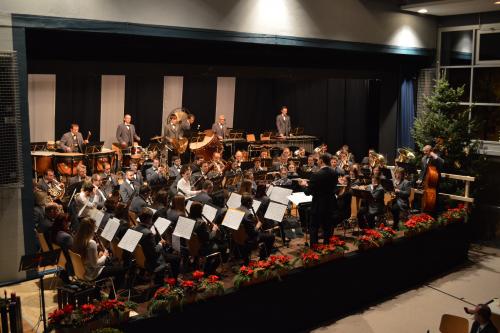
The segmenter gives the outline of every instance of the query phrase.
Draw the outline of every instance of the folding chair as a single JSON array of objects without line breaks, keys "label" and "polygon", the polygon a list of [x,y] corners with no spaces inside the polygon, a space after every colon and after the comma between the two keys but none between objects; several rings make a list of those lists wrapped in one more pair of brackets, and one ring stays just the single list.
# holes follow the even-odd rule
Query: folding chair
[{"label": "folding chair", "polygon": [[440,325],[439,329],[441,333],[469,333],[469,321],[465,318],[448,314],[444,314],[441,319]]}]

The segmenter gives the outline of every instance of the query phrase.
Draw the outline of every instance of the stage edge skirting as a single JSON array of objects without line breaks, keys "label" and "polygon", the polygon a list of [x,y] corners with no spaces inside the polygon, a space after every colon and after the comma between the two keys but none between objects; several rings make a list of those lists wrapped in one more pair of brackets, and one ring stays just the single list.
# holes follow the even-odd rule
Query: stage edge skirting
[{"label": "stage edge skirting", "polygon": [[126,332],[134,332],[162,328],[169,331],[239,332],[254,331],[294,332],[307,330],[345,315],[419,285],[448,271],[466,261],[469,244],[469,224],[454,224],[415,236],[397,239],[392,244],[362,252],[354,252],[336,260],[313,267],[296,269],[279,281],[271,281],[246,287],[209,300],[185,306],[183,310],[168,315],[132,320],[121,328]]}]

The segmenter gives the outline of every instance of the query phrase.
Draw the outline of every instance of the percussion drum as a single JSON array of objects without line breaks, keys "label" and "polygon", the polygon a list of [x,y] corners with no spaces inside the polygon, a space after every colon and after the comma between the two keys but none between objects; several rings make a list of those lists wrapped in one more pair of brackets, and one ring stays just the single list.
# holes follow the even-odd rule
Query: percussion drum
[{"label": "percussion drum", "polygon": [[109,163],[114,173],[114,167],[116,156],[116,152],[110,149],[102,148],[102,151],[97,153],[92,153],[88,154],[88,166],[90,167],[91,173],[101,173],[104,171],[105,163]]},{"label": "percussion drum", "polygon": [[196,155],[200,155],[204,157],[204,160],[208,161],[212,160],[213,152],[220,152],[224,149],[218,138],[211,130],[205,131],[205,135],[201,141],[193,142],[190,143],[189,146],[192,152]]},{"label": "percussion drum", "polygon": [[134,146],[130,148],[130,154],[132,159],[141,159],[143,155],[144,151],[142,147],[140,146]]},{"label": "percussion drum", "polygon": [[77,176],[77,167],[83,165],[84,154],[78,153],[54,153],[54,160],[56,165],[57,171],[61,176]]},{"label": "percussion drum", "polygon": [[43,175],[48,169],[52,169],[53,167],[53,157],[54,153],[53,152],[45,151],[33,151],[31,152],[32,162],[32,166],[37,175]]}]

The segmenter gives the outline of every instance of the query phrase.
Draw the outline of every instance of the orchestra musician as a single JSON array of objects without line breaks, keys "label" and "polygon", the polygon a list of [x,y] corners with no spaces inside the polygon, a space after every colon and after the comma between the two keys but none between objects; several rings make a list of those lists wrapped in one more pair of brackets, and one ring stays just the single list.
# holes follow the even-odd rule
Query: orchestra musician
[{"label": "orchestra musician", "polygon": [[297,168],[295,164],[296,163],[291,162],[288,166],[288,177],[289,179],[298,178],[299,176],[297,172]]},{"label": "orchestra musician", "polygon": [[149,206],[151,203],[150,194],[151,196],[151,188],[147,185],[142,185],[139,189],[139,194],[133,198],[130,205],[129,210],[137,214],[141,213],[142,209]]},{"label": "orchestra musician", "polygon": [[444,161],[437,153],[433,151],[432,147],[429,145],[425,145],[427,146],[424,146],[422,151],[424,156],[422,157],[421,164],[421,171],[419,175],[419,177],[417,181],[417,185],[421,185],[425,177],[426,172],[428,167],[431,163],[436,166],[436,167],[439,173],[443,167]]},{"label": "orchestra musician", "polygon": [[85,165],[81,164],[77,166],[77,175],[73,177],[70,178],[68,184],[70,186],[77,183],[89,180],[88,176],[87,175],[87,169]]},{"label": "orchestra musician", "polygon": [[288,178],[288,169],[286,166],[282,166],[281,168],[280,166],[280,173],[279,171],[280,178],[272,182],[272,185],[286,187],[291,187],[292,185],[292,180]]},{"label": "orchestra musician", "polygon": [[310,215],[310,225],[311,245],[318,243],[318,234],[320,226],[323,230],[323,242],[327,245],[332,234],[332,229],[337,221],[337,203],[335,195],[338,180],[338,176],[334,170],[330,166],[331,155],[327,153],[320,155],[318,162],[320,170],[312,174],[308,183],[302,180],[299,184],[304,187],[306,195],[312,195],[312,201]]},{"label": "orchestra musician", "polygon": [[135,130],[135,126],[131,123],[132,117],[127,113],[124,117],[123,123],[119,124],[117,128],[116,135],[117,140],[120,144],[122,148],[127,148],[125,147],[133,146],[134,141],[140,141],[141,139],[137,134]]},{"label": "orchestra musician", "polygon": [[396,168],[394,172],[395,179],[394,180],[394,198],[392,202],[391,209],[392,214],[394,223],[393,226],[394,231],[399,229],[399,221],[402,214],[406,213],[409,209],[409,199],[411,191],[411,186],[410,181],[406,180],[404,176],[405,172],[403,168]]},{"label": "orchestra musician", "polygon": [[181,178],[179,180],[177,184],[177,189],[178,193],[183,195],[187,200],[201,192],[197,190],[193,190],[191,187],[191,170],[189,166],[190,165],[183,165],[181,168],[180,174]]},{"label": "orchestra musician", "polygon": [[217,136],[219,140],[221,140],[225,139],[227,131],[227,128],[225,122],[225,117],[224,115],[220,115],[219,114],[218,121],[212,125],[212,130]]},{"label": "orchestra musician", "polygon": [[214,152],[213,154],[212,161],[213,169],[210,173],[210,178],[215,178],[213,177],[221,176],[225,168],[225,164],[222,160],[221,158],[221,154],[218,152]]},{"label": "orchestra musician", "polygon": [[302,172],[307,173],[313,173],[318,171],[319,169],[319,168],[315,163],[314,157],[311,155],[310,154],[307,158],[307,164],[306,164],[301,167]]},{"label": "orchestra musician", "polygon": [[[182,131],[182,135],[190,140],[193,135],[195,131],[194,128],[195,116],[192,114],[188,114],[187,117],[181,125]],[[198,127],[199,129],[199,124]]]},{"label": "orchestra musician", "polygon": [[206,204],[213,204],[213,200],[211,196],[211,194],[213,190],[213,185],[212,181],[208,180],[205,180],[202,184],[201,190],[198,194],[191,198],[192,201],[201,202],[199,203]]},{"label": "orchestra musician", "polygon": [[350,188],[351,186],[351,181],[350,176],[345,175],[338,178],[339,183],[335,194],[337,199],[338,208],[340,221],[343,221],[351,217],[351,207],[352,193]]},{"label": "orchestra musician", "polygon": [[81,192],[74,196],[75,208],[78,218],[88,217],[92,208],[96,208],[97,204],[95,201],[97,195],[95,186],[90,182],[84,182],[81,189]]},{"label": "orchestra musician", "polygon": [[39,179],[37,185],[39,189],[45,192],[48,192],[50,188],[54,187],[60,184],[55,178],[55,175],[53,170],[51,169],[47,169],[44,173],[43,177]]},{"label": "orchestra musician", "polygon": [[288,114],[288,109],[286,106],[282,106],[281,111],[281,112],[276,118],[276,126],[278,134],[281,137],[291,136],[291,122],[290,117]]},{"label": "orchestra musician", "polygon": [[243,162],[243,155],[242,151],[238,150],[235,154],[234,159],[237,163],[237,166],[240,167],[241,167],[241,162]]},{"label": "orchestra musician", "polygon": [[82,135],[79,131],[79,124],[73,123],[70,128],[70,131],[64,134],[60,140],[59,144],[59,148],[65,152],[84,153],[84,144],[88,144],[88,140],[84,140]]},{"label": "orchestra musician", "polygon": [[137,186],[139,187],[144,184],[144,179],[140,170],[138,170],[138,164],[135,160],[131,160],[133,161],[130,161],[129,169],[134,172],[133,179]]},{"label": "orchestra musician", "polygon": [[105,163],[103,173],[101,174],[102,182],[103,184],[102,189],[106,197],[110,197],[112,194],[115,187],[118,186],[118,181],[116,175],[114,175],[111,171],[111,166],[109,163]]},{"label": "orchestra musician", "polygon": [[252,172],[257,173],[265,171],[267,171],[267,168],[263,167],[262,167],[261,163],[261,159],[258,157],[253,159],[254,165],[252,169],[251,168]]},{"label": "orchestra musician", "polygon": [[203,155],[196,155],[195,157],[195,161],[191,164],[191,168],[193,175],[200,172],[200,170],[201,166],[204,161],[204,159]]},{"label": "orchestra musician", "polygon": [[345,154],[346,157],[348,162],[351,164],[355,163],[354,155],[349,151],[349,146],[346,144],[344,144],[339,151],[337,151],[336,155],[340,157],[341,154]]},{"label": "orchestra musician", "polygon": [[171,207],[167,210],[167,214],[166,218],[170,221],[172,222],[172,227],[175,227],[177,223],[179,216],[186,216],[185,203],[185,198],[182,194],[178,194],[173,197]]},{"label": "orchestra musician", "polygon": [[359,223],[360,227],[365,228],[368,226],[370,228],[375,228],[376,217],[383,215],[385,211],[384,194],[385,193],[384,189],[380,183],[380,177],[376,176],[371,177],[372,182],[367,188],[371,195],[371,199],[367,202],[363,201],[362,207],[360,209],[357,216]]},{"label": "orchestra musician", "polygon": [[176,179],[180,177],[180,173],[182,165],[181,164],[181,158],[178,156],[174,156],[172,159],[173,163],[172,165],[169,169],[169,176]]},{"label": "orchestra musician", "polygon": [[197,172],[196,173],[192,172],[192,183],[196,190],[200,190],[202,187],[204,181],[208,179],[209,179],[209,163],[205,161],[201,163],[201,169]]},{"label": "orchestra musician", "polygon": [[92,185],[93,185],[95,189],[95,193],[93,201],[98,209],[102,209],[104,206],[105,202],[107,198],[105,194],[101,188],[102,188],[102,179],[100,175],[96,173],[92,175],[91,179]]},{"label": "orchestra musician", "polygon": [[305,158],[306,156],[306,151],[304,147],[300,147],[297,151],[294,152],[294,155],[299,158]]},{"label": "orchestra musician", "polygon": [[138,190],[138,186],[135,182],[134,177],[134,172],[131,170],[127,170],[125,174],[125,179],[121,185],[120,186],[119,192],[121,197],[122,202],[127,203],[135,196]]},{"label": "orchestra musician", "polygon": [[169,121],[164,127],[164,135],[168,142],[172,142],[173,139],[179,139],[183,137],[183,133],[182,124],[180,124],[179,125],[177,116],[173,113],[170,117]]},{"label": "orchestra musician", "polygon": [[153,159],[153,164],[150,168],[146,169],[146,177],[148,184],[152,186],[161,185],[166,185],[166,184],[168,180],[168,176],[167,172],[164,167],[160,165],[160,161],[157,157]]},{"label": "orchestra musician", "polygon": [[338,176],[344,175],[345,171],[341,168],[338,165],[338,157],[336,156],[332,156],[330,161],[330,165],[332,169],[333,169]]}]

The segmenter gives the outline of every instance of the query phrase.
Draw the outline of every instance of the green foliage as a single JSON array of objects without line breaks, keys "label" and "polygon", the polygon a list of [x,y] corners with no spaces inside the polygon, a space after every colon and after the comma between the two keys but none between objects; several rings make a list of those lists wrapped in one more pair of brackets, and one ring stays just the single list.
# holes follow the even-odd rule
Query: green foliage
[{"label": "green foliage", "polygon": [[441,152],[441,156],[445,159],[445,170],[454,173],[459,173],[474,174],[472,166],[475,159],[477,159],[478,147],[477,137],[478,129],[478,124],[474,121],[469,119],[470,108],[459,105],[460,98],[464,92],[464,87],[459,87],[455,89],[451,87],[446,79],[437,79],[432,95],[425,98],[425,105],[427,110],[418,115],[414,122],[414,126],[411,133],[420,152],[426,144],[434,145],[439,137],[443,138],[443,143]]}]

